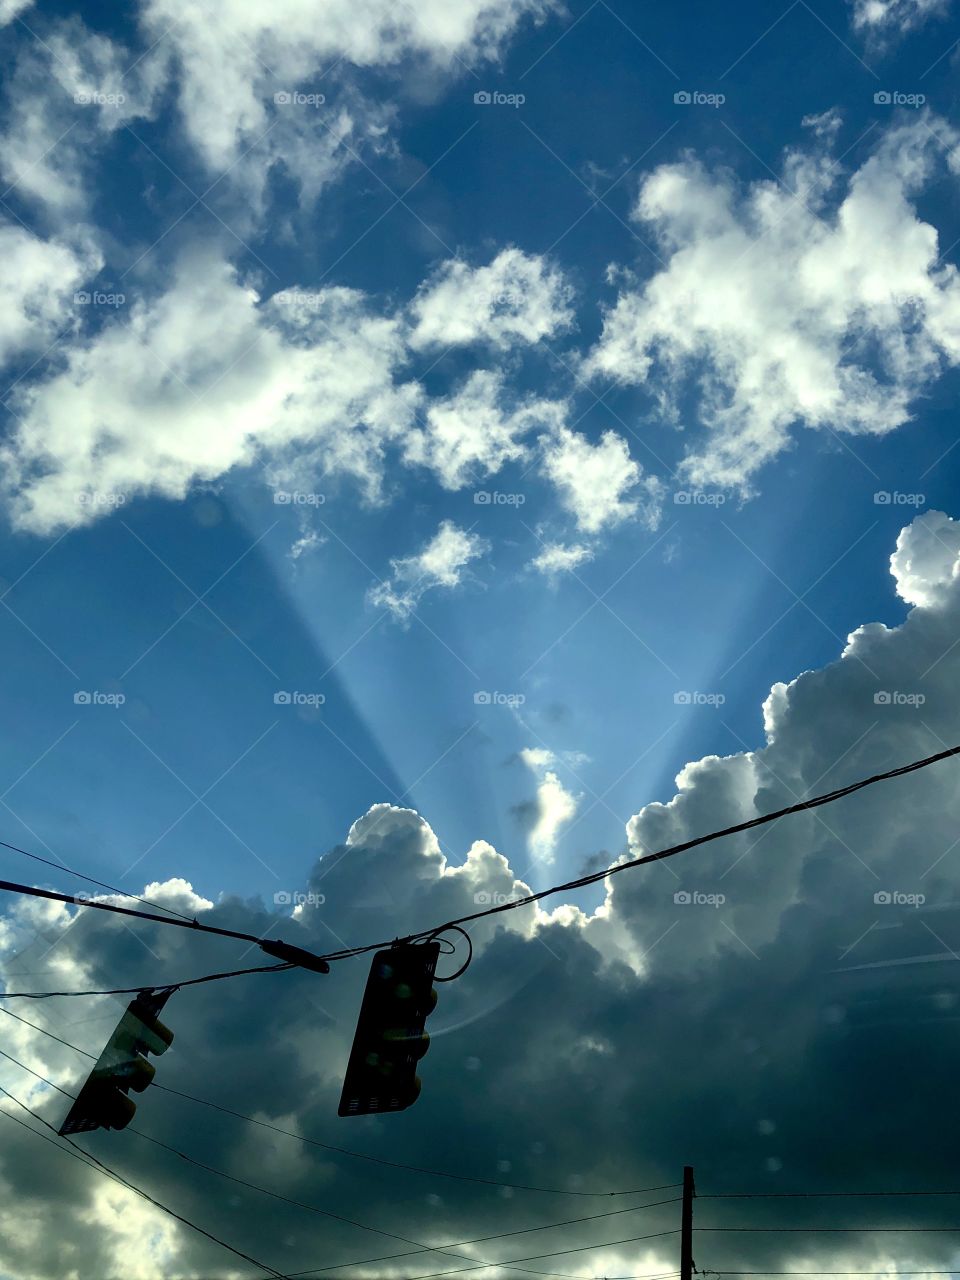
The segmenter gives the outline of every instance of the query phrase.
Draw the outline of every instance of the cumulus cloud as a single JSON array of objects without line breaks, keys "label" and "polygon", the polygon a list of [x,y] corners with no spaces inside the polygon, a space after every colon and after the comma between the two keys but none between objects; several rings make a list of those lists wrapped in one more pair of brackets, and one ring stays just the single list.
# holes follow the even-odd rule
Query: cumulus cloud
[{"label": "cumulus cloud", "polygon": [[413,325],[411,343],[415,348],[485,343],[503,349],[522,343],[534,343],[570,327],[572,291],[561,273],[542,258],[513,248],[502,250],[488,266],[473,268],[459,259],[444,263],[432,279],[426,282],[411,306]]},{"label": "cumulus cloud", "polygon": [[490,546],[482,537],[462,529],[450,520],[443,520],[433,537],[416,554],[391,560],[392,573],[389,578],[370,589],[367,597],[374,606],[388,610],[398,621],[406,621],[412,616],[425,593],[439,588],[452,589],[460,585],[466,566],[486,553]]},{"label": "cumulus cloud", "polygon": [[8,222],[0,224],[0,255],[5,266],[0,285],[0,366],[30,352],[40,353],[56,336],[78,324],[80,312],[74,302],[74,290],[102,264],[97,250],[89,243],[73,245],[55,239],[44,240],[22,227]]},{"label": "cumulus cloud", "polygon": [[930,608],[942,604],[951,598],[960,570],[960,523],[939,511],[932,510],[921,515],[902,531],[891,559],[891,571],[895,579],[897,592],[907,603]]},{"label": "cumulus cloud", "polygon": [[[217,478],[234,466],[251,463],[262,449],[269,451],[274,475],[281,481],[308,464],[312,449],[322,452],[322,467],[328,474],[349,473],[373,495],[380,486],[382,447],[411,419],[420,389],[394,381],[395,370],[406,356],[398,322],[375,314],[357,291],[333,288],[304,297],[294,292],[261,306],[256,291],[240,282],[233,268],[214,254],[197,253],[182,262],[172,286],[151,299],[130,301],[127,312],[68,349],[64,367],[47,380],[20,386],[15,397],[18,429],[0,452],[17,524],[38,532],[96,518],[110,507],[91,499],[96,495],[153,493],[182,498],[194,481]],[[285,451],[297,444],[297,462],[284,463]]]},{"label": "cumulus cloud", "polygon": [[500,371],[476,370],[453,394],[433,400],[425,409],[425,424],[411,429],[404,437],[403,454],[408,463],[430,467],[445,488],[456,489],[499,471],[505,464],[525,458],[527,450],[520,438],[532,430],[556,425],[563,421],[566,407],[563,403],[535,399],[513,404],[505,393],[505,377]]},{"label": "cumulus cloud", "polygon": [[[84,1136],[82,1143],[164,1203],[285,1273],[382,1257],[429,1243],[473,1238],[578,1216],[565,1202],[551,1214],[526,1193],[392,1169],[302,1142],[301,1138],[420,1166],[474,1177],[570,1190],[605,1190],[675,1183],[682,1163],[693,1161],[701,1190],[890,1190],[949,1185],[955,1151],[943,1137],[960,1048],[957,995],[951,969],[960,940],[957,764],[950,760],[819,809],[612,878],[600,906],[544,903],[470,925],[476,960],[461,980],[440,988],[421,1098],[409,1113],[354,1123],[337,1121],[336,1106],[367,968],[364,958],[338,962],[327,978],[304,972],[263,975],[179,991],[164,1012],[178,1038],[157,1065],[157,1081],[292,1133],[260,1128],[152,1087],[139,1098],[135,1126],[212,1167],[406,1241],[398,1242],[325,1218],[320,1259],[313,1215],[149,1147],[133,1132]],[[689,762],[669,803],[644,804],[628,822],[626,850],[651,851],[920,757],[959,740],[960,586],[951,566],[920,555],[932,512],[901,537],[919,581],[939,584],[935,603],[918,602],[898,627],[863,624],[832,663],[775,685],[765,705],[766,736],[750,750]],[[446,859],[430,824],[413,811],[377,803],[304,876],[305,906],[295,922],[196,881],[148,888],[208,922],[324,950],[423,929],[529,890],[502,854],[480,839],[459,859]],[[131,1222],[104,1202],[96,1175],[2,1117],[0,1262],[12,1277],[126,1274]],[[52,986],[116,986],[198,974],[251,962],[229,943],[139,921],[135,927],[32,899],[6,908],[0,931],[0,960],[7,989],[38,989],[41,969]],[[956,1269],[955,1244],[942,1233],[791,1233],[775,1230],[738,1236],[734,1247],[704,1235],[697,1264],[774,1271]],[[613,1246],[597,1242],[676,1229],[676,1205],[663,1205],[598,1236],[596,1223],[572,1224],[522,1248],[508,1239],[454,1249],[468,1258],[420,1258],[424,1271],[491,1261],[536,1266],[533,1254],[590,1246],[565,1264],[576,1275],[662,1273],[675,1264],[675,1237]],[[220,1274],[228,1263],[210,1243],[143,1208],[143,1274]],[[86,1051],[97,1053],[123,1005],[110,997],[88,1002],[44,1001],[12,1009]],[[1,1013],[4,1050],[72,1092],[90,1061]],[[807,1200],[794,1226],[942,1226],[942,1204],[912,1197],[858,1218],[829,1200]],[[2,1085],[58,1124],[67,1102],[4,1059]],[[783,1201],[752,1201],[747,1211],[717,1201],[716,1226],[783,1227]],[[542,777],[556,766],[550,752],[531,748],[526,765]],[[925,696],[877,702],[877,689]],[[925,1088],[902,1088],[921,1062]],[[390,1274],[386,1261],[366,1266],[370,1274]]]},{"label": "cumulus cloud", "polygon": [[657,168],[643,182],[633,216],[653,229],[667,265],[641,287],[626,286],[605,318],[603,334],[585,362],[588,373],[625,384],[647,384],[667,418],[682,422],[680,404],[694,398],[696,418],[707,430],[706,441],[695,436],[680,472],[694,484],[748,488],[755,472],[788,445],[794,424],[852,434],[885,434],[909,420],[911,402],[942,369],[960,359],[960,286],[954,266],[940,262],[937,231],[918,217],[913,201],[954,156],[958,136],[945,122],[922,118],[891,128],[864,164],[841,185],[837,168],[823,152],[788,153],[781,183],[757,182],[744,189],[729,173],[709,169],[692,156]]},{"label": "cumulus cloud", "polygon": [[626,440],[609,429],[593,444],[585,435],[565,427],[542,439],[544,473],[558,490],[562,504],[574,517],[578,528],[589,535],[637,516],[650,528],[655,528],[660,518],[662,484],[656,477],[644,476],[641,466],[631,458]]}]

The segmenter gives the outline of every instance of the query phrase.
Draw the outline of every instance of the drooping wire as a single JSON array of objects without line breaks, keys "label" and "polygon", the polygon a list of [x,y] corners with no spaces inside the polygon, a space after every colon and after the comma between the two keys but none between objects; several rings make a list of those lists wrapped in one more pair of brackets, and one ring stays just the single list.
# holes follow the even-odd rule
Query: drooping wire
[{"label": "drooping wire", "polygon": [[[679,1183],[666,1184],[650,1187],[608,1191],[576,1190],[526,1185],[417,1166],[347,1149],[320,1141],[238,1112],[217,1103],[191,1095],[158,1083],[152,1083],[152,1088],[223,1113],[232,1117],[329,1152],[409,1172],[475,1184],[546,1194],[591,1198],[621,1196],[639,1196],[677,1188]],[[0,1006],[0,1011],[21,1023],[92,1060],[96,1060],[96,1055],[90,1054],[46,1029]]]},{"label": "drooping wire", "polygon": [[[56,1148],[69,1156],[79,1151],[79,1158],[96,1172],[101,1173],[143,1198],[159,1210],[237,1256],[266,1272],[277,1280],[285,1280],[284,1274],[233,1246],[157,1200],[135,1184],[125,1178],[89,1152],[80,1147],[68,1137],[62,1139],[72,1151],[48,1138]],[[51,1132],[57,1134],[55,1127],[27,1106],[1,1085],[0,1092]],[[20,1121],[9,1112],[0,1108],[0,1115],[20,1123],[37,1137],[46,1138],[43,1134]]]},{"label": "drooping wire", "polygon": [[76,991],[16,992],[0,992],[0,1000],[18,998],[38,1000],[68,996],[99,996],[147,993],[159,990],[178,990],[184,987],[250,974],[282,971],[297,967],[289,963],[277,964],[217,973],[173,983],[161,983],[121,989],[107,989]]},{"label": "drooping wire", "polygon": [[192,918],[164,904],[160,904],[123,890],[78,871],[61,863],[48,859],[5,841],[0,840],[1,847],[19,854],[27,858],[59,870],[65,871],[71,875],[123,897],[129,898],[144,905],[168,912],[186,921]]}]

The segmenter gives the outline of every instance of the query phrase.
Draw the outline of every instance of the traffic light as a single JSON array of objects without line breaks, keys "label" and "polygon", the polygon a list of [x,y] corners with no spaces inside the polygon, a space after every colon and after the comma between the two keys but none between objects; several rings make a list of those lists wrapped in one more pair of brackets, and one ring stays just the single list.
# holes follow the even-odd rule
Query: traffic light
[{"label": "traffic light", "polygon": [[437,997],[433,984],[440,947],[438,941],[400,945],[376,952],[366,985],[338,1111],[340,1117],[403,1110],[415,1103],[422,1084],[416,1073],[417,1063],[429,1048],[429,1036],[424,1029],[425,1021],[436,1005]]},{"label": "traffic light", "polygon": [[103,1128],[121,1130],[131,1121],[137,1106],[128,1095],[130,1090],[141,1092],[154,1080],[155,1068],[145,1055],[163,1053],[174,1039],[173,1033],[158,1020],[157,1016],[173,992],[173,987],[156,992],[141,992],[129,1005],[81,1090],[59,1131],[60,1136]]}]

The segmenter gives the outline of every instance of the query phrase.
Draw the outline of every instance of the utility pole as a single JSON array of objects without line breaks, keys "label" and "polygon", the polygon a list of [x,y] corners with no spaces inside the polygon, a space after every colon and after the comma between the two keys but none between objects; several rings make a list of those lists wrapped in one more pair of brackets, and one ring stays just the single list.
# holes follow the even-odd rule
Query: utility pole
[{"label": "utility pole", "polygon": [[680,1280],[691,1280],[695,1270],[692,1253],[693,1209],[693,1200],[695,1195],[694,1172],[693,1167],[685,1166],[683,1172],[681,1238]]}]

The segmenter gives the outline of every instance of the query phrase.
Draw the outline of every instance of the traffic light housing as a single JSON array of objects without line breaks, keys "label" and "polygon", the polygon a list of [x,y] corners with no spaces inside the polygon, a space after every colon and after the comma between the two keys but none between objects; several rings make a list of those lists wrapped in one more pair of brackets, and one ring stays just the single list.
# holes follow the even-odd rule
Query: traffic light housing
[{"label": "traffic light housing", "polygon": [[174,1039],[173,1033],[156,1017],[174,990],[170,988],[157,992],[141,992],[129,1005],[92,1070],[59,1131],[61,1136],[103,1128],[121,1130],[131,1121],[137,1106],[129,1096],[129,1091],[142,1092],[153,1080],[155,1068],[146,1055],[163,1053]]},{"label": "traffic light housing", "polygon": [[433,984],[440,948],[439,942],[398,945],[375,953],[366,985],[338,1111],[339,1116],[353,1116],[402,1110],[414,1104],[422,1086],[416,1071],[417,1064],[429,1047],[429,1036],[423,1028],[438,999]]}]

